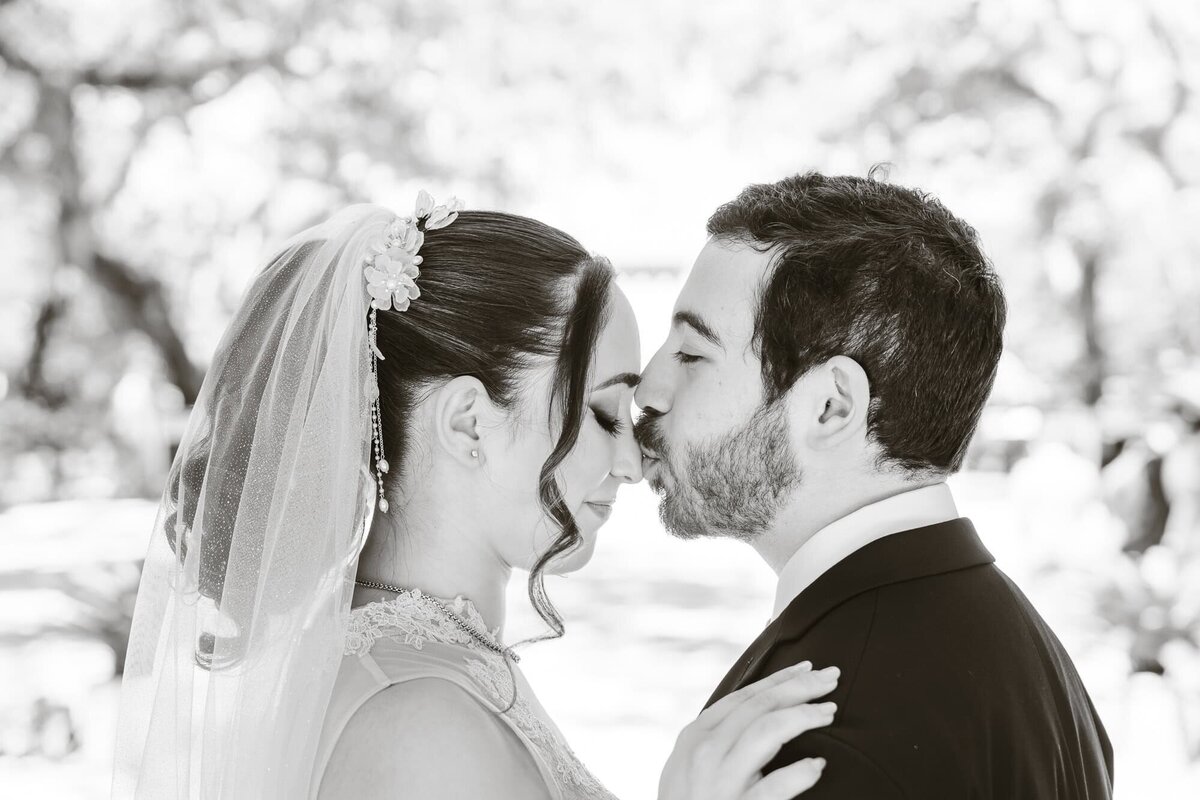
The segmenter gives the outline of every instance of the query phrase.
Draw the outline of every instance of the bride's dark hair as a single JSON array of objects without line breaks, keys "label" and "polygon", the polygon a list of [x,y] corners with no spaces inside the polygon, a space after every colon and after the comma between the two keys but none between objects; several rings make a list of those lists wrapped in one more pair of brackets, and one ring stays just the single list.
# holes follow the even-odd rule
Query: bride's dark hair
[{"label": "bride's dark hair", "polygon": [[511,409],[520,401],[519,387],[528,368],[543,358],[554,360],[549,423],[560,431],[556,444],[540,471],[539,495],[542,506],[560,529],[558,536],[529,573],[529,595],[534,608],[558,636],[564,631],[561,618],[545,593],[543,572],[552,559],[577,547],[582,541],[577,523],[567,507],[554,473],[576,444],[584,417],[589,368],[597,341],[608,314],[613,269],[605,259],[590,255],[576,240],[559,230],[529,218],[496,212],[467,211],[450,226],[427,232],[421,251],[420,297],[405,312],[378,312],[378,345],[386,358],[378,363],[385,458],[395,466],[387,479],[394,482],[405,464],[410,435],[404,423],[423,389],[456,376],[472,375],[484,385],[492,402]]},{"label": "bride's dark hair", "polygon": [[[378,363],[383,435],[392,481],[403,470],[410,437],[404,424],[421,392],[443,380],[462,375],[476,376],[498,406],[514,408],[525,371],[543,358],[554,360],[549,423],[560,431],[555,446],[540,470],[539,498],[561,532],[533,566],[528,579],[531,603],[557,636],[563,634],[562,620],[545,593],[543,575],[549,561],[581,544],[579,527],[566,505],[554,473],[576,444],[582,424],[592,355],[608,312],[613,269],[606,259],[590,255],[576,240],[554,228],[524,217],[494,212],[462,212],[453,225],[427,232],[421,255],[420,296],[406,312],[378,312],[378,344],[386,358]],[[309,259],[321,243],[313,240],[280,257],[268,268],[266,280],[246,299],[253,311],[244,315],[210,369],[215,388],[205,415],[195,419],[194,446],[173,464],[164,499],[162,530],[181,563],[188,553],[188,533],[205,497],[203,536],[198,538],[197,582],[200,594],[222,607],[231,545],[249,475],[250,441],[258,424],[258,411],[272,371],[252,368],[264,352],[276,352],[286,375],[299,371],[309,348],[303,336],[300,347],[281,347],[288,320],[268,311],[282,304],[307,320],[321,315],[302,313],[325,304],[333,285],[333,271],[320,275],[310,294],[300,295],[292,273]],[[200,632],[195,658],[202,667],[215,668],[216,639],[210,631]],[[243,638],[237,634],[223,646],[230,664],[239,660]],[[362,325],[367,325],[365,292]],[[297,358],[295,370],[285,366]]]}]

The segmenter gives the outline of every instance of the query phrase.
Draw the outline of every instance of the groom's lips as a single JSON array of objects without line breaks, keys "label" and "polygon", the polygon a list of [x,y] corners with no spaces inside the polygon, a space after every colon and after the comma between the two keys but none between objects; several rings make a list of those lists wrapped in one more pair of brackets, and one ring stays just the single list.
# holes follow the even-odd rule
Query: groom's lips
[{"label": "groom's lips", "polygon": [[643,477],[650,481],[653,487],[654,477],[658,471],[657,468],[661,460],[658,455],[643,449],[642,454],[643,461],[642,466]]},{"label": "groom's lips", "polygon": [[656,449],[654,445],[662,445],[661,431],[657,428],[653,417],[645,414],[634,427],[634,435],[641,452],[643,477],[650,479],[652,473],[657,472],[657,468],[662,460],[660,449]]}]

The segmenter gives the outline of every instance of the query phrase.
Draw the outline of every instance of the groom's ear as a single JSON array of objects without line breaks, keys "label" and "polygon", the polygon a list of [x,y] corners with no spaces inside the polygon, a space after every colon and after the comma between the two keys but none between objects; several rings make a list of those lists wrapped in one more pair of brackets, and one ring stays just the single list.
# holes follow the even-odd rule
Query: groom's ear
[{"label": "groom's ear", "polygon": [[870,382],[865,371],[857,361],[845,356],[835,356],[812,370],[804,378],[808,400],[804,412],[808,417],[805,427],[809,447],[820,450],[835,447],[855,438],[865,436],[870,399]]},{"label": "groom's ear", "polygon": [[478,379],[470,376],[459,376],[449,381],[438,390],[433,401],[433,410],[435,437],[439,446],[456,460],[464,464],[478,464],[482,459],[481,425],[485,424],[494,409],[484,386]]}]

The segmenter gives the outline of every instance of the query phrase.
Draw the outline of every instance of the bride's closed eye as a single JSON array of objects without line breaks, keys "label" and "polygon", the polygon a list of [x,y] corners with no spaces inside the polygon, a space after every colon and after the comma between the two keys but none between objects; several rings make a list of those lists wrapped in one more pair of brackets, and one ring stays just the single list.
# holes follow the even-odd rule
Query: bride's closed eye
[{"label": "bride's closed eye", "polygon": [[619,435],[624,429],[624,425],[623,421],[615,417],[613,417],[598,409],[593,408],[592,411],[599,425],[607,432],[614,437]]}]

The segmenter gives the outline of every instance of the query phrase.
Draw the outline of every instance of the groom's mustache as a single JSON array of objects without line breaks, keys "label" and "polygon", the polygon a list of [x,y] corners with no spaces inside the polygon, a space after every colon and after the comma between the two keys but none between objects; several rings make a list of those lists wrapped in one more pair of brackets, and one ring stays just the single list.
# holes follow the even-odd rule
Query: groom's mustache
[{"label": "groom's mustache", "polygon": [[656,421],[662,414],[652,411],[646,411],[634,425],[633,434],[636,441],[646,456],[663,461],[668,455],[668,447],[665,439]]}]

